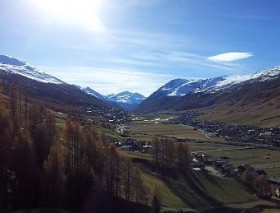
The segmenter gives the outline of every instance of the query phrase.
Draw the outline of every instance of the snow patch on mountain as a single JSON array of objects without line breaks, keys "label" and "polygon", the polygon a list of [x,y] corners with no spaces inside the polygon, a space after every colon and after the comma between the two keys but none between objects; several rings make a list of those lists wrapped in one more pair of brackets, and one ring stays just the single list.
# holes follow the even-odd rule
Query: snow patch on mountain
[{"label": "snow patch on mountain", "polygon": [[106,98],[102,95],[89,87],[85,87],[87,88],[80,89],[87,94],[95,97],[101,100],[105,100]]},{"label": "snow patch on mountain", "polygon": [[233,85],[240,84],[249,81],[254,81],[252,82],[260,81],[260,82],[274,79],[280,75],[280,66],[277,66],[270,69],[267,69],[263,71],[250,75],[238,75],[225,77],[225,79],[224,80],[219,82],[215,85],[214,84],[214,88],[218,90],[222,89],[226,87],[227,88]]},{"label": "snow patch on mountain", "polygon": [[12,57],[4,55],[0,55],[0,71],[7,73],[11,73],[20,75],[37,81],[45,83],[61,84],[65,84],[64,82],[46,73],[40,71],[34,67],[31,66],[24,62]]},{"label": "snow patch on mountain", "polygon": [[115,95],[114,94],[110,95],[107,96],[108,99],[112,101],[117,103],[134,104],[140,104],[145,98],[144,96],[138,93],[133,93],[126,91]]},{"label": "snow patch on mountain", "polygon": [[179,97],[187,94],[202,93],[213,93],[229,88],[234,85],[241,84],[247,82],[249,83],[258,81],[260,82],[270,80],[280,76],[280,66],[277,66],[270,69],[265,70],[251,75],[245,75],[223,76],[214,78],[204,79],[191,80],[181,79],[176,79],[169,82],[163,86],[152,95],[155,96],[175,96]]}]

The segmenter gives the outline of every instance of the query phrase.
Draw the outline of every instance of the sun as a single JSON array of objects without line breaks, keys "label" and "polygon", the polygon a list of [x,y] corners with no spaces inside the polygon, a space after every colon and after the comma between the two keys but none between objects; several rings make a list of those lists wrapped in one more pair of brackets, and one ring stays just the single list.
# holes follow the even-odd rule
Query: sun
[{"label": "sun", "polygon": [[46,14],[52,18],[54,18],[69,24],[75,24],[85,28],[86,29],[95,32],[105,32],[105,27],[99,16],[100,9],[103,6],[104,0],[31,0],[33,4],[34,4],[44,11]]}]

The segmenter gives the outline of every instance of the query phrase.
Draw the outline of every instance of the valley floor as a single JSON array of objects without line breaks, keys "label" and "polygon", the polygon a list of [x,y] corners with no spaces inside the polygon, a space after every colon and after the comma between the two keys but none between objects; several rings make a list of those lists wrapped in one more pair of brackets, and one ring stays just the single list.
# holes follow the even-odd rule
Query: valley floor
[{"label": "valley floor", "polygon": [[[250,209],[256,206],[261,206],[274,209],[266,209],[262,212],[277,212],[277,205],[273,202],[265,200],[259,199],[255,196],[255,192],[249,189],[239,182],[232,178],[225,177],[221,174],[212,175],[204,172],[200,172],[192,171],[187,174],[179,174],[175,177],[166,173],[162,174],[151,167],[152,155],[139,152],[120,150],[121,154],[129,158],[140,166],[145,185],[150,191],[151,196],[155,184],[159,185],[162,192],[163,209],[167,211],[170,210],[183,210],[187,212],[204,211],[211,208],[224,207],[236,209]],[[280,158],[279,151],[256,147],[246,147],[229,143],[222,138],[212,137],[208,135],[204,132],[192,127],[179,124],[171,124],[165,123],[173,116],[164,114],[160,115],[145,117],[136,117],[131,124],[126,126],[126,130],[128,131],[130,136],[137,140],[150,142],[156,137],[168,137],[176,140],[179,142],[184,142],[188,143],[191,152],[198,153],[204,153],[214,158],[225,157],[235,167],[240,165],[249,164],[256,168],[265,170],[268,177],[276,176],[280,176]]]}]

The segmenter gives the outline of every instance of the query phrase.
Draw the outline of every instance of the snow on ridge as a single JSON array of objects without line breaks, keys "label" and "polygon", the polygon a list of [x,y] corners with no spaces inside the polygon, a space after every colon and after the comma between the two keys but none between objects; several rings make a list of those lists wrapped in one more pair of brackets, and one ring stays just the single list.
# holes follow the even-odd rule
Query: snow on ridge
[{"label": "snow on ridge", "polygon": [[[267,69],[262,72],[259,73],[262,74],[258,77],[262,78],[259,80],[263,81],[270,80],[279,75],[280,75],[280,66],[275,66],[275,67],[268,69]],[[257,72],[256,74],[258,74]]]},{"label": "snow on ridge", "polygon": [[167,96],[183,96],[189,93],[201,93],[201,92],[210,94],[211,93],[215,93],[221,90],[223,90],[235,85],[247,82],[253,82],[257,81],[261,82],[273,79],[280,76],[280,65],[272,68],[263,71],[248,75],[242,75],[224,76],[212,78],[204,79],[200,79],[184,82],[183,83],[183,79],[176,79],[169,82],[159,89],[158,91],[164,91]]},{"label": "snow on ridge", "polygon": [[217,83],[214,87],[217,88],[230,85],[237,84],[245,81],[250,80],[251,76],[249,75],[239,76],[241,75],[235,75],[233,76],[229,76],[225,77],[225,79]]},{"label": "snow on ridge", "polygon": [[215,85],[215,88],[218,88],[226,86],[230,86],[232,85],[241,83],[252,80],[257,80],[264,81],[272,79],[276,76],[280,74],[280,66],[278,66],[259,72],[249,75],[242,75],[244,76],[239,75],[229,76],[225,77],[225,80],[221,81]]},{"label": "snow on ridge", "polygon": [[140,94],[136,93],[132,93],[127,91],[123,92],[122,92],[118,94],[112,95],[108,95],[107,97],[112,101],[119,103],[133,104],[141,102],[146,98]]},{"label": "snow on ridge", "polygon": [[61,84],[65,84],[65,83],[58,79],[44,72],[42,72],[26,63],[26,62],[21,61],[13,57],[2,55],[0,55],[0,70],[5,72],[8,73],[12,73],[16,74],[41,82],[46,83]]}]

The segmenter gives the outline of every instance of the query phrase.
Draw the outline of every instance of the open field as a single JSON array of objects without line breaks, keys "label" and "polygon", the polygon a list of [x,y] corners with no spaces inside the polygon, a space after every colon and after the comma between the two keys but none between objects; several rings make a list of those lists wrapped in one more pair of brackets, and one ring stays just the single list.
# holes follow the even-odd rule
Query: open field
[{"label": "open field", "polygon": [[157,120],[149,118],[151,120],[140,120],[133,122],[133,124],[128,126],[127,129],[132,137],[139,139],[151,141],[154,136],[158,136],[165,137],[163,136],[189,139],[188,143],[191,151],[195,152],[199,151],[204,152],[214,157],[218,157],[227,156],[232,163],[236,166],[243,164],[250,164],[256,168],[263,169],[267,172],[269,176],[280,176],[280,152],[278,151],[259,148],[255,149],[245,149],[245,147],[241,146],[230,145],[225,142],[216,138],[211,138],[207,137],[201,132],[191,127],[185,126],[178,124],[164,124]]},{"label": "open field", "polygon": [[183,208],[187,208],[188,206],[182,199],[173,192],[171,190],[166,184],[166,183],[155,175],[152,174],[147,172],[142,172],[142,174],[141,176],[143,180],[145,188],[150,190],[149,191],[148,197],[149,195],[149,201],[150,199],[151,201],[154,194],[154,191],[156,186],[158,187],[160,191],[160,195],[162,200],[162,202],[166,207],[178,209]]},{"label": "open field", "polygon": [[156,136],[160,136],[175,137],[185,139],[195,140],[202,141],[210,141],[212,140],[207,137],[205,137],[203,133],[197,130],[195,130],[191,127],[175,124],[167,124],[159,123],[148,121],[144,121],[142,122],[138,122],[134,123],[131,125],[127,126],[127,131],[130,132],[131,136],[135,137],[136,138],[135,136],[139,137],[148,138],[152,138]]}]

